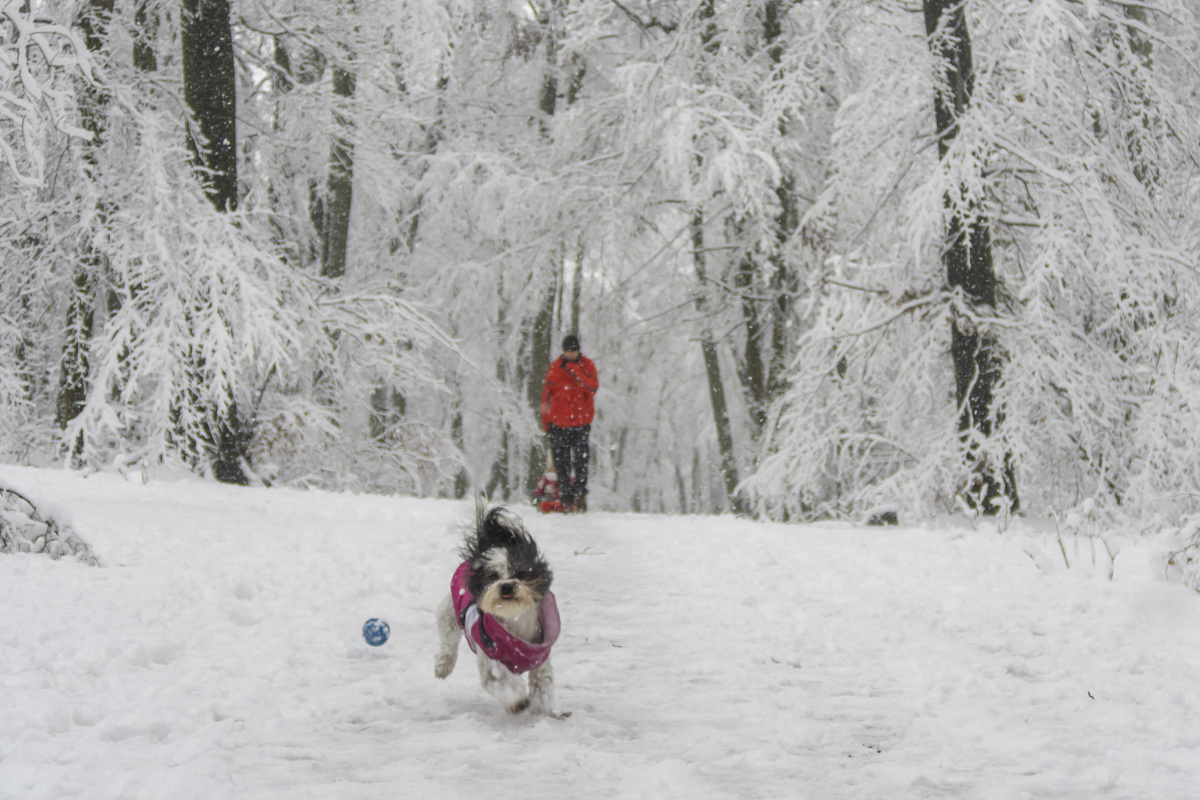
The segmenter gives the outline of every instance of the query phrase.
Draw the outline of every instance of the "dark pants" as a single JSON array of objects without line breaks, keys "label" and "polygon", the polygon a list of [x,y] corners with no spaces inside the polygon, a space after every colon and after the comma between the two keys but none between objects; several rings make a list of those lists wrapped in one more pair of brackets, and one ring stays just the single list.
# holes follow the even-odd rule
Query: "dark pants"
[{"label": "dark pants", "polygon": [[590,425],[566,428],[559,427],[549,424],[547,434],[554,461],[560,498],[564,505],[570,505],[585,497],[587,493]]}]

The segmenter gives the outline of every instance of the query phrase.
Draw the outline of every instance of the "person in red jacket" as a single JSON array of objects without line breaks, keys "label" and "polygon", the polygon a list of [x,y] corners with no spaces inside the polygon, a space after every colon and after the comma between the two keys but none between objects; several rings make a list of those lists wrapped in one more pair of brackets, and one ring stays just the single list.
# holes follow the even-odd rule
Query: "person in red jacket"
[{"label": "person in red jacket", "polygon": [[551,363],[544,382],[541,400],[541,421],[548,438],[555,465],[561,501],[567,511],[586,511],[590,427],[594,417],[594,397],[599,387],[598,373],[593,362],[581,353],[579,338],[573,334],[565,337],[562,344],[563,354]]}]

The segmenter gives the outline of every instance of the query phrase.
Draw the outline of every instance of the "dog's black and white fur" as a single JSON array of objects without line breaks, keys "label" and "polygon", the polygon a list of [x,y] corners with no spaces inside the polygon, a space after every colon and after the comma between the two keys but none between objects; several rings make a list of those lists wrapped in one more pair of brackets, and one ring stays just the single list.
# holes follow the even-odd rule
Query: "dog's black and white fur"
[{"label": "dog's black and white fur", "polygon": [[[471,574],[468,583],[470,594],[480,610],[491,615],[509,632],[528,642],[541,643],[543,635],[538,609],[552,582],[552,572],[532,537],[515,515],[499,507],[489,510],[479,509],[474,530],[467,533],[460,555],[471,563]],[[490,658],[481,649],[476,654],[482,687],[500,702],[511,715],[526,711],[553,714],[554,696],[553,670],[549,659],[528,673],[528,684],[502,664]],[[457,622],[452,598],[447,594],[435,611],[440,642],[435,662],[435,676],[445,679],[455,668],[462,631]]]}]

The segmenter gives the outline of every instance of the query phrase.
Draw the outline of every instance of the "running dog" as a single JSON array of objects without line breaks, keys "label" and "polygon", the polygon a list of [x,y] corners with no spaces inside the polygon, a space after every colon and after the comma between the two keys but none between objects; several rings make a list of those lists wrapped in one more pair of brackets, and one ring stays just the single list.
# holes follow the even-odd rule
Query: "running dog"
[{"label": "running dog", "polygon": [[463,559],[451,579],[449,595],[441,601],[435,613],[440,642],[435,661],[435,676],[441,680],[450,675],[456,665],[460,638],[465,637],[477,660],[482,687],[512,715],[525,711],[553,714],[554,688],[550,651],[560,632],[560,619],[551,586],[553,576],[549,566],[520,519],[502,507],[479,510],[474,530],[467,533],[460,554]]}]

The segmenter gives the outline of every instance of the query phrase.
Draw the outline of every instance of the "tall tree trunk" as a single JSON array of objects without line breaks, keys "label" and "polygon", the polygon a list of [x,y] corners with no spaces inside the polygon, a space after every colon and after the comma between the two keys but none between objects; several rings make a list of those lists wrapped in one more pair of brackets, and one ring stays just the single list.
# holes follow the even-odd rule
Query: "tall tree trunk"
[{"label": "tall tree trunk", "polygon": [[353,123],[348,113],[348,107],[354,96],[356,85],[355,74],[335,64],[332,73],[334,94],[345,104],[334,112],[335,125],[338,130],[331,147],[324,217],[321,274],[327,278],[342,278],[346,269],[353,190],[354,164]]},{"label": "tall tree trunk", "polygon": [[579,336],[581,313],[582,285],[583,279],[583,265],[586,255],[586,241],[585,234],[580,232],[576,241],[576,249],[571,277],[571,291],[570,314],[569,319],[564,327],[567,333]]},{"label": "tall tree trunk", "polygon": [[[975,310],[995,312],[997,282],[993,264],[989,221],[980,201],[968,197],[964,187],[948,191],[943,200],[949,217],[943,255],[949,288],[960,290],[971,311],[957,314],[951,322],[952,346],[960,433],[971,478],[963,497],[983,514],[996,514],[1004,509],[1017,510],[1018,498],[1010,453],[1005,453],[1000,464],[991,463],[980,451],[981,441],[991,437],[999,420],[994,405],[994,394],[1001,375],[1001,355],[994,337],[979,325]],[[945,160],[958,133],[958,125],[970,105],[973,86],[971,46],[964,13],[964,0],[924,0],[924,12],[929,44],[936,62],[934,102],[940,158]]]},{"label": "tall tree trunk", "polygon": [[[220,212],[232,212],[238,208],[238,188],[236,118],[236,65],[234,57],[229,0],[182,0],[181,31],[184,97],[198,128],[189,137],[189,145],[197,173],[213,206]],[[218,481],[245,485],[248,481],[242,467],[246,444],[233,393],[222,402],[201,404],[212,407],[197,409],[205,421],[205,449],[209,450],[213,460],[212,471]],[[204,374],[203,356],[193,355],[192,372],[198,376]],[[196,403],[194,395],[179,400],[184,403]]]},{"label": "tall tree trunk", "polygon": [[500,453],[497,458],[493,461],[492,472],[486,487],[486,494],[489,499],[500,497],[507,498],[510,493],[510,458],[509,445],[510,437],[509,432],[506,428],[501,431]]},{"label": "tall tree trunk", "polygon": [[181,32],[185,102],[191,110],[198,129],[189,136],[189,147],[210,201],[218,211],[233,211],[238,208],[236,110],[236,66],[234,58],[229,0],[184,0]]},{"label": "tall tree trunk", "polygon": [[[500,421],[501,426],[499,451],[493,462],[490,476],[485,487],[486,496],[493,499],[499,497],[507,498],[510,494],[512,470],[511,468],[510,435],[508,424],[502,417]],[[506,306],[502,303],[499,308],[496,329],[496,341],[505,341],[508,333],[508,318]],[[497,355],[495,372],[498,385],[503,386],[508,382],[508,370],[504,358]],[[503,298],[505,288],[502,274],[497,285],[497,294]]]},{"label": "tall tree trunk", "polygon": [[[157,53],[158,11],[150,6],[151,0],[138,0],[135,12],[133,39],[133,64],[136,72],[147,75],[157,72],[158,66]],[[122,287],[123,278],[110,272],[105,266],[107,316],[112,320],[121,309],[126,297],[138,298],[144,288],[137,282]],[[123,380],[118,379],[109,388],[110,398],[117,402],[123,393]],[[121,374],[125,374],[131,351],[127,344],[118,355],[118,361],[122,368]]]},{"label": "tall tree trunk", "polygon": [[[771,268],[770,293],[772,300],[770,312],[771,337],[766,379],[765,398],[767,407],[780,396],[786,386],[785,376],[790,362],[793,337],[791,330],[793,302],[796,285],[795,273],[784,254],[785,247],[799,226],[800,215],[795,190],[795,179],[787,164],[779,158],[782,175],[775,191],[779,210],[774,221],[774,248],[768,257]],[[776,77],[782,77],[784,49],[782,21],[792,3],[781,0],[767,0],[764,6],[763,21],[763,33],[766,51]],[[780,121],[778,131],[781,138],[787,138],[786,122]]]},{"label": "tall tree trunk", "polygon": [[1124,9],[1124,16],[1134,24],[1126,25],[1129,47],[1135,66],[1135,96],[1127,99],[1133,107],[1140,109],[1140,113],[1133,115],[1137,124],[1132,124],[1126,133],[1126,145],[1134,175],[1151,197],[1155,195],[1161,177],[1152,149],[1147,153],[1146,142],[1152,138],[1155,125],[1155,112],[1144,88],[1153,60],[1153,42],[1144,30],[1150,22],[1147,9],[1141,6],[1127,5]]},{"label": "tall tree trunk", "polygon": [[707,381],[721,459],[721,472],[727,499],[731,509],[738,514],[744,513],[744,507],[737,490],[739,479],[731,425],[720,368],[717,348],[708,319],[709,311],[706,298],[707,272],[703,233],[704,219],[701,211],[695,210],[691,218],[691,239],[693,250],[693,259],[698,281],[696,307],[702,319],[701,346]]},{"label": "tall tree trunk", "polygon": [[[83,411],[89,390],[90,356],[90,344],[94,323],[95,282],[94,277],[99,257],[88,245],[87,250],[81,257],[83,262],[75,267],[68,302],[56,406],[56,425],[64,430]],[[84,441],[81,433],[69,445],[73,460],[82,453]]]},{"label": "tall tree trunk", "polygon": [[[753,231],[753,220],[741,219],[735,225],[735,239],[742,243],[743,253],[734,276],[734,285],[738,292],[745,335],[740,374],[750,419],[752,440],[761,439],[770,406],[785,387],[784,378],[790,355],[791,298],[795,281],[784,251],[799,222],[793,179],[785,159],[776,151],[777,161],[782,171],[773,193],[779,209],[771,221],[772,241],[764,244]],[[784,67],[783,19],[790,4],[784,0],[767,0],[762,7],[762,42],[770,64],[773,80],[782,80]],[[786,123],[782,119],[775,129],[780,140],[787,139]]]},{"label": "tall tree trunk", "polygon": [[[534,288],[540,294],[540,301],[531,326],[529,338],[529,356],[526,392],[531,409],[540,416],[540,401],[543,382],[552,358],[554,313],[559,297],[559,277],[562,273],[565,247],[561,241],[552,248],[549,270],[544,270],[540,288]],[[561,37],[562,16],[565,11],[566,0],[552,0],[550,10],[541,21],[544,27],[545,59],[542,86],[539,96],[539,125],[544,143],[551,144],[553,140],[551,122],[558,109],[558,55]],[[535,446],[530,448],[526,462],[524,488],[531,495],[546,465],[542,449]],[[578,89],[569,87],[568,102],[573,100]]]},{"label": "tall tree trunk", "polygon": [[[64,430],[83,410],[89,393],[90,347],[94,327],[97,278],[104,268],[105,259],[89,241],[84,244],[79,263],[74,268],[68,303],[56,407],[56,424]],[[109,94],[95,83],[81,86],[80,111],[83,128],[93,135],[91,141],[83,145],[82,156],[91,180],[98,180],[100,169],[98,154],[103,142],[108,120]],[[88,51],[97,62],[103,62],[106,48],[106,28],[113,12],[114,0],[91,0],[80,14],[79,22]],[[102,199],[96,214],[96,226],[103,226],[110,211]],[[72,459],[79,457],[85,441],[80,433],[70,445]]]},{"label": "tall tree trunk", "polygon": [[793,328],[793,299],[797,290],[797,276],[784,254],[784,247],[798,228],[800,215],[794,188],[794,178],[786,172],[776,191],[780,209],[775,221],[776,248],[770,257],[772,267],[771,288],[772,303],[771,316],[771,348],[768,368],[767,395],[768,406],[780,397],[786,387],[786,375],[791,359],[794,339]]},{"label": "tall tree trunk", "polygon": [[[336,103],[333,114],[335,132],[330,152],[320,227],[321,245],[320,275],[340,282],[346,274],[354,182],[354,122],[350,114],[356,90],[356,75],[339,64],[332,67],[332,86]],[[393,427],[406,408],[406,399],[401,392],[390,386],[378,386],[371,392],[369,428],[371,437],[381,444],[388,429]],[[336,341],[341,331],[333,330],[328,333]],[[323,375],[317,375],[316,384],[323,384]]]},{"label": "tall tree trunk", "polygon": [[[312,236],[299,230],[298,217],[290,208],[283,209],[276,223],[277,237],[281,242],[287,242],[297,264],[303,268],[315,263],[318,273],[323,269],[323,254],[325,239],[325,197],[326,189],[318,178],[310,177],[307,183],[308,192],[305,211],[312,230]],[[302,45],[289,48],[289,41],[282,35],[276,35],[274,39],[273,56],[275,84],[273,88],[278,98],[274,128],[277,133],[282,130],[285,99],[295,88],[296,84],[311,86],[324,79],[327,65],[326,59],[320,51]],[[295,171],[289,163],[281,174],[289,184],[295,177]]]},{"label": "tall tree trunk", "polygon": [[[466,453],[464,430],[464,421],[462,409],[456,409],[451,421],[451,440],[461,455],[465,457]],[[455,475],[453,487],[453,498],[460,499],[465,497],[469,488],[469,477],[465,466],[460,466]]]},{"label": "tall tree trunk", "polygon": [[[559,292],[558,276],[562,268],[562,254],[560,248],[555,248],[554,260],[542,287],[541,300],[531,325],[529,336],[529,372],[526,385],[527,401],[540,421],[540,403],[543,384],[552,357],[554,312]],[[529,450],[525,471],[524,487],[527,494],[532,494],[545,468],[544,450],[534,445]]]},{"label": "tall tree trunk", "polygon": [[[273,241],[285,260],[302,267],[307,248],[299,244],[301,237],[295,229],[294,216],[285,195],[294,179],[295,173],[287,159],[283,159],[268,178],[267,195]],[[283,33],[273,36],[272,49],[271,91],[275,99],[272,132],[282,139],[286,134],[284,129],[288,99],[294,88],[291,54]],[[282,179],[277,181],[276,174]]]},{"label": "tall tree trunk", "polygon": [[[721,460],[721,474],[727,502],[736,515],[744,512],[743,504],[737,492],[739,477],[731,425],[720,368],[717,346],[712,333],[707,299],[708,279],[704,238],[704,216],[702,208],[698,206],[691,212],[690,227],[693,261],[698,283],[695,304],[702,321],[701,348]],[[706,58],[698,69],[698,77],[703,83],[711,80],[707,60],[715,58],[720,48],[717,32],[714,0],[702,0],[697,12],[698,18],[701,22],[700,42]],[[695,156],[697,173],[703,168],[702,156]]]},{"label": "tall tree trunk", "polygon": [[151,0],[137,0],[135,15],[135,26],[133,48],[133,63],[136,70],[147,74],[157,72],[158,67],[156,45],[158,26],[158,19],[157,12],[150,7]]},{"label": "tall tree trunk", "polygon": [[752,247],[740,258],[734,279],[734,284],[739,293],[746,338],[743,354],[743,380],[750,419],[752,440],[758,440],[767,417],[767,365],[763,355],[765,347],[765,327],[760,308],[758,272],[759,270],[758,255]]}]

